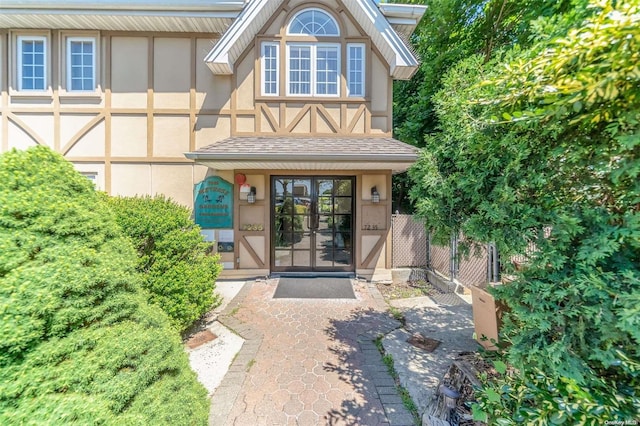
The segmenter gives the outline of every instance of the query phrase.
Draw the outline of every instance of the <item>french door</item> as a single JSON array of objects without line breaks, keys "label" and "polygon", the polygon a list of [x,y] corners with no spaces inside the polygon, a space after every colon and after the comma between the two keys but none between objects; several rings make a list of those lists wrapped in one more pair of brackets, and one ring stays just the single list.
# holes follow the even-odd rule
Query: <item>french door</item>
[{"label": "french door", "polygon": [[273,272],[300,271],[332,271],[349,272],[354,271],[353,229],[354,219],[354,177],[298,176],[274,176],[271,181],[271,207],[272,215],[271,268]]}]

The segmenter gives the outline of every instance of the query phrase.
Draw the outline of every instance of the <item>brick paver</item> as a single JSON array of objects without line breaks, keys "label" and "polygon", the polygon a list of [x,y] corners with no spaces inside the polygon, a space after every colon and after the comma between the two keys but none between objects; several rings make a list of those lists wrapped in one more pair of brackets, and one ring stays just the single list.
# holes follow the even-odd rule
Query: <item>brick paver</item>
[{"label": "brick paver", "polygon": [[388,315],[382,298],[374,286],[363,281],[353,281],[357,300],[332,300],[272,299],[278,280],[248,282],[233,302],[227,307],[220,320],[247,340],[212,399],[210,424],[215,426],[298,425],[414,425],[413,418],[401,403],[392,379],[389,375],[373,342],[374,337],[397,328],[400,324]]}]

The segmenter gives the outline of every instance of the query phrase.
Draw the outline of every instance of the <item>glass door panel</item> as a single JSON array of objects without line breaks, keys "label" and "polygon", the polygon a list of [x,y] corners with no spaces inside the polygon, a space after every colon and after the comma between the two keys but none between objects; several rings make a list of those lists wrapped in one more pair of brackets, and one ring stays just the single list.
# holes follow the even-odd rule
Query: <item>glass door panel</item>
[{"label": "glass door panel", "polygon": [[332,270],[345,271],[353,271],[353,250],[352,243],[354,178],[314,177],[273,177],[272,182],[272,247],[273,261],[272,268],[276,271],[328,271]]}]

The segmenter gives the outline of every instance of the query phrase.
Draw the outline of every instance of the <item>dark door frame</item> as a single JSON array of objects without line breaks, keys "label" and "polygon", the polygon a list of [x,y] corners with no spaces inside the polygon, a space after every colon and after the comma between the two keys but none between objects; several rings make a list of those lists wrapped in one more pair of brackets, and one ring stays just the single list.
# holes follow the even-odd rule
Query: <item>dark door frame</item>
[{"label": "dark door frame", "polygon": [[[356,176],[330,175],[270,175],[270,233],[271,237],[270,242],[270,267],[272,272],[344,272],[351,273],[355,272],[355,226],[356,220],[355,216],[356,184]],[[310,232],[310,248],[309,253],[310,259],[309,266],[276,266],[275,263],[276,240],[277,236],[276,227],[276,192],[275,183],[277,179],[289,179],[296,180],[309,179],[311,184],[311,197],[309,220],[310,218],[311,228],[316,228]],[[328,179],[351,180],[351,203],[350,207],[351,211],[351,236],[350,261],[348,265],[335,265],[335,257],[332,256],[333,266],[316,266],[316,231],[318,227],[319,214],[318,209],[318,202],[319,196],[316,183],[319,180],[330,180]],[[333,234],[334,242],[336,233],[335,228]],[[332,218],[337,214],[332,210]],[[335,192],[335,185],[331,190]],[[332,201],[335,195],[332,192]],[[292,248],[292,257],[295,252]],[[335,256],[335,250],[332,255]]]}]

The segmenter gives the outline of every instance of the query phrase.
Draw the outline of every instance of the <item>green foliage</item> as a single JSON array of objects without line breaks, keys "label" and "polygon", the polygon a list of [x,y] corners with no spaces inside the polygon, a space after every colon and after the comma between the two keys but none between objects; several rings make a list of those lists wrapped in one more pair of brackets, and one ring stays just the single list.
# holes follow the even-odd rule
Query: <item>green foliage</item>
[{"label": "green foliage", "polygon": [[165,314],[144,302],[134,267],[136,257],[133,248],[121,235],[106,206],[89,181],[80,175],[60,156],[42,146],[23,152],[13,151],[0,155],[0,424],[141,424],[205,424],[208,412],[206,392],[190,369],[178,335],[171,329]]},{"label": "green foliage", "polygon": [[[471,56],[478,55],[481,64],[489,61],[503,50],[514,46],[527,47],[537,39],[533,28],[544,27],[546,35],[559,33],[573,22],[580,21],[588,12],[585,0],[407,0],[402,3],[425,4],[427,9],[411,40],[413,46],[420,56],[421,65],[415,76],[409,81],[398,81],[394,83],[394,136],[403,141],[419,147],[425,146],[425,137],[439,132],[442,121],[434,96],[441,91],[446,92],[444,76],[461,61]],[[394,209],[410,212],[412,207],[406,196],[412,184],[404,175],[396,175],[393,180],[394,200]]]},{"label": "green foliage", "polygon": [[294,197],[286,197],[280,206],[276,206],[276,241],[278,245],[289,246],[295,242],[299,242],[302,237],[302,233],[304,228],[304,215],[307,211],[307,207],[302,205],[295,204]]},{"label": "green foliage", "polygon": [[[508,305],[502,336],[510,345],[504,358],[516,371],[488,385],[481,396],[483,412],[495,423],[581,424],[601,420],[637,419],[640,414],[640,320],[640,137],[639,6],[637,0],[624,2],[594,1],[586,12],[579,9],[531,24],[533,45],[526,48],[518,47],[496,53],[490,61],[479,55],[460,60],[442,80],[443,90],[432,98],[439,120],[438,130],[426,138],[427,149],[411,174],[415,182],[412,194],[419,212],[442,240],[459,231],[475,241],[497,243],[506,271],[510,255],[523,253],[529,242],[537,246],[523,271],[512,271],[516,280],[497,289],[496,296]],[[588,14],[589,18],[582,23],[575,20]]]},{"label": "green foliage", "polygon": [[117,221],[125,235],[129,236],[138,252],[139,258],[136,269],[142,273],[142,287],[149,292],[149,301],[164,310],[178,329],[184,330],[205,313],[220,303],[219,295],[214,294],[215,282],[221,270],[221,266],[218,255],[211,255],[211,246],[203,241],[199,227],[192,221],[189,209],[161,196],[156,197],[120,198],[111,198],[109,202],[113,210]]},{"label": "green foliage", "polygon": [[[490,381],[484,377],[485,388],[479,394],[479,403],[473,406],[474,419],[501,425],[531,424],[550,425],[568,424],[585,425],[601,425],[608,421],[633,422],[637,420],[637,397],[633,388],[627,383],[598,378],[594,380],[587,386],[582,385],[574,379],[563,377],[553,377],[538,368],[533,368],[521,371],[500,372],[499,377]],[[640,366],[635,364],[636,372]]]}]

